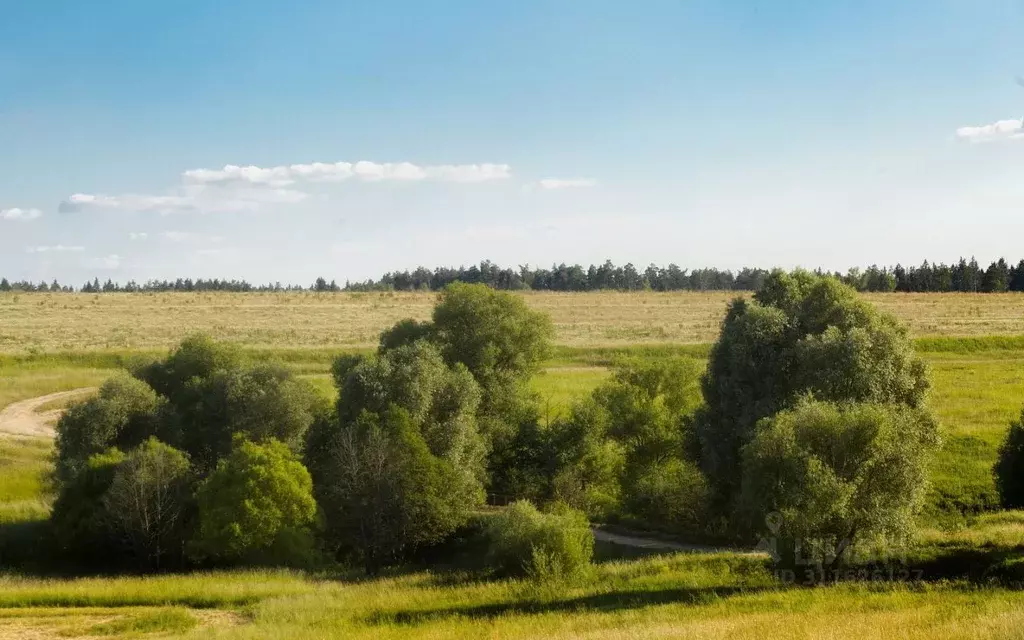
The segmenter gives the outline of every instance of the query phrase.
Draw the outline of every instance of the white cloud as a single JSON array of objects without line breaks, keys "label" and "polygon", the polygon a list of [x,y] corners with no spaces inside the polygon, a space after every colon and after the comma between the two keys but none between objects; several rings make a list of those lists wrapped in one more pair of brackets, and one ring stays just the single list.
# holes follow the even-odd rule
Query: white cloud
[{"label": "white cloud", "polygon": [[68,246],[57,244],[59,245],[41,246],[33,246],[26,249],[27,253],[48,253],[79,252],[84,251],[84,247],[78,246]]},{"label": "white cloud", "polygon": [[31,220],[36,219],[42,216],[42,211],[35,208],[30,208],[26,209],[15,207],[16,208],[0,209],[0,220]]},{"label": "white cloud", "polygon": [[180,243],[202,243],[206,242],[213,243],[219,243],[224,239],[220,236],[190,232],[174,231],[164,231],[160,233],[161,237],[171,242]]},{"label": "white cloud", "polygon": [[148,233],[144,232],[129,232],[129,238],[134,241],[137,240],[146,240],[148,237]]},{"label": "white cloud", "polygon": [[958,128],[956,134],[958,138],[972,142],[991,142],[1003,140],[1009,140],[1024,139],[1024,120],[1003,120],[992,124],[981,126],[970,126]]},{"label": "white cloud", "polygon": [[547,178],[539,181],[539,185],[544,189],[550,190],[568,188],[583,188],[596,186],[597,181],[593,179],[583,178],[559,179],[560,178]]},{"label": "white cloud", "polygon": [[254,211],[270,204],[287,204],[300,202],[308,196],[303,192],[279,188],[258,188],[247,186],[232,188],[208,188],[203,185],[194,185],[180,188],[177,193],[169,195],[143,195],[131,194],[116,196],[96,194],[74,194],[60,204],[60,211],[67,213],[95,210],[120,211],[142,213],[150,212],[165,215],[177,213],[209,213]]},{"label": "white cloud", "polygon": [[284,187],[301,181],[312,182],[328,182],[355,179],[368,182],[385,181],[416,181],[431,180],[443,182],[478,182],[508,178],[512,175],[510,165],[486,163],[480,164],[422,166],[407,162],[389,163],[379,163],[369,161],[297,164],[268,167],[227,165],[221,169],[197,169],[185,171],[182,180],[187,184],[218,185],[244,184],[275,187]]},{"label": "white cloud", "polygon": [[183,172],[181,184],[162,195],[133,194],[115,195],[81,193],[73,194],[60,204],[59,211],[65,214],[96,210],[167,214],[180,213],[244,212],[261,210],[273,205],[295,204],[304,200],[310,195],[290,186],[302,183],[317,183],[356,180],[366,182],[395,181],[432,181],[456,183],[469,183],[510,178],[512,172],[507,164],[482,164],[421,166],[406,162],[386,163],[361,161],[353,163],[348,162],[299,164],[268,167],[228,165],[220,169],[194,169]]},{"label": "white cloud", "polygon": [[116,254],[111,254],[106,256],[89,261],[89,266],[92,268],[108,270],[114,270],[120,267],[123,258]]}]

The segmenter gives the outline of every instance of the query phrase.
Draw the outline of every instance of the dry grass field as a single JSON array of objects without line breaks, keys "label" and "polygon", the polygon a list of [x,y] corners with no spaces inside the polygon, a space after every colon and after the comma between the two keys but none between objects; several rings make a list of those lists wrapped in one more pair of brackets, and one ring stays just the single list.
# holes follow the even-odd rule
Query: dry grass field
[{"label": "dry grass field", "polygon": [[[0,353],[16,353],[169,347],[191,332],[203,331],[217,338],[256,347],[298,348],[311,347],[358,347],[374,345],[381,329],[402,318],[428,318],[436,295],[429,293],[384,293],[297,293],[263,294],[210,293],[124,294],[0,294]],[[730,292],[619,293],[615,292],[575,293],[530,292],[521,294],[530,306],[548,313],[556,324],[558,345],[588,347],[667,343],[685,344],[713,342],[728,301],[737,294]],[[1024,335],[1024,294],[867,294],[866,299],[906,322],[915,336]]]}]

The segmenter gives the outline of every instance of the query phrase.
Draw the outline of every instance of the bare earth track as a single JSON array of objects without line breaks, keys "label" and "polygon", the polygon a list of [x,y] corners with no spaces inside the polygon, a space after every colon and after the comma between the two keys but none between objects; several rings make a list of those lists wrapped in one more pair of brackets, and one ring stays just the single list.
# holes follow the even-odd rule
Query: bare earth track
[{"label": "bare earth track", "polygon": [[0,411],[0,437],[35,437],[52,438],[54,434],[53,426],[64,410],[57,409],[41,412],[36,411],[41,407],[48,404],[71,399],[93,392],[95,388],[84,388],[54,393],[10,404]]}]

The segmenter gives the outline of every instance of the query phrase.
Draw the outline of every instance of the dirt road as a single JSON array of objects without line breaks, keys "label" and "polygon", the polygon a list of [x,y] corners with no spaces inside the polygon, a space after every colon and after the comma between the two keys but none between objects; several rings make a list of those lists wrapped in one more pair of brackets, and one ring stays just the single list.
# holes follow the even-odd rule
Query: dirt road
[{"label": "dirt road", "polygon": [[736,549],[693,544],[679,543],[651,538],[638,537],[613,533],[602,529],[598,526],[593,526],[592,529],[595,540],[623,546],[669,552],[685,552],[712,553],[720,551],[736,551]]},{"label": "dirt road", "polygon": [[53,426],[64,410],[56,409],[37,413],[37,409],[49,403],[72,399],[95,391],[95,388],[83,388],[74,390],[54,393],[10,404],[0,412],[0,437],[8,436],[29,437],[53,437],[54,431]]}]

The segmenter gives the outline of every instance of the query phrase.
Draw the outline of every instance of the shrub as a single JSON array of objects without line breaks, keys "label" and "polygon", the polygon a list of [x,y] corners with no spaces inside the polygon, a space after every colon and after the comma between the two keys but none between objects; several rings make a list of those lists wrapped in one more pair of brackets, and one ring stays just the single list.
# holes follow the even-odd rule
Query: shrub
[{"label": "shrub", "polygon": [[580,512],[563,506],[552,513],[540,513],[529,501],[518,501],[493,518],[488,529],[488,536],[491,541],[490,560],[493,567],[503,575],[516,576],[527,576],[540,581],[576,579],[582,576],[588,568],[593,554],[594,539],[587,518]]},{"label": "shrub", "polygon": [[994,473],[997,487],[1003,507],[1009,509],[1019,509],[1024,508],[1024,410],[1021,417],[1010,424],[1010,428],[999,450],[998,459],[994,467]]},{"label": "shrub", "polygon": [[786,554],[800,544],[802,555],[821,564],[840,565],[849,546],[866,541],[904,542],[911,533],[925,494],[928,461],[939,443],[936,423],[926,412],[908,407],[867,404],[842,404],[806,401],[759,424],[757,435],[743,450],[743,482],[742,505],[751,523],[766,523],[773,529],[765,533],[784,546],[777,559],[787,561]]},{"label": "shrub", "polygon": [[737,299],[730,304],[718,340],[711,351],[708,368],[702,383],[705,405],[695,423],[701,461],[721,508],[731,506],[741,483],[740,452],[754,437],[757,422],[796,405],[807,393],[822,401],[886,403],[922,408],[928,387],[926,366],[914,353],[905,328],[889,316],[876,311],[851,288],[834,279],[805,272],[786,273],[778,271],[771,274],[752,301]]},{"label": "shrub", "polygon": [[317,512],[317,506],[312,494],[312,482],[306,469],[286,446],[273,439],[262,445],[236,438],[233,450],[199,488],[197,495],[199,526],[192,553],[199,557],[211,557],[223,560],[266,563],[300,564],[309,560],[313,546],[311,529]]},{"label": "shrub", "polygon": [[692,462],[677,458],[670,458],[650,465],[638,472],[624,489],[626,512],[647,525],[680,533],[700,534],[705,533],[708,526],[708,507],[709,491],[706,479],[697,466]]}]

